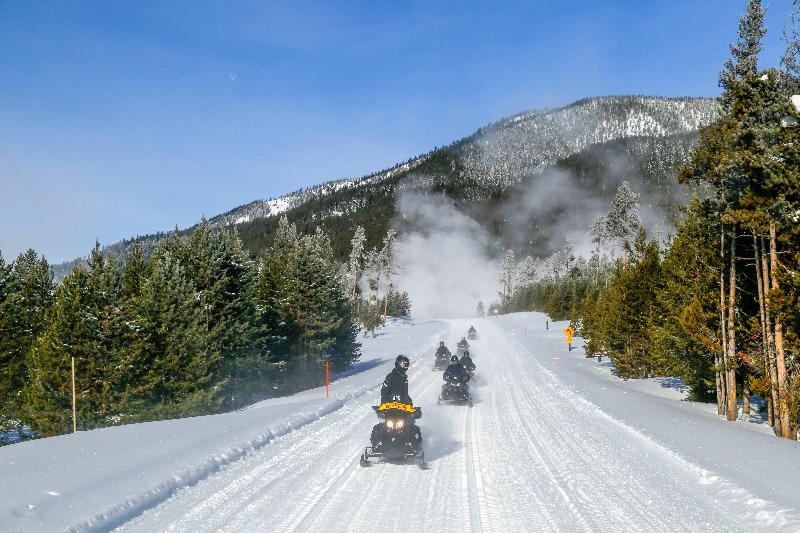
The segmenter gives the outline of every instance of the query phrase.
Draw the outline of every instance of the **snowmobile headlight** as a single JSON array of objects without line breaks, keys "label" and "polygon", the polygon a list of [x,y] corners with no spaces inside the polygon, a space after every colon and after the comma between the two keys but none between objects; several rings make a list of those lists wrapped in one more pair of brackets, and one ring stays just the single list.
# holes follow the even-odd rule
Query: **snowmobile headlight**
[{"label": "snowmobile headlight", "polygon": [[397,420],[395,423],[395,427],[396,429],[400,429],[402,428],[404,424],[403,420]]}]

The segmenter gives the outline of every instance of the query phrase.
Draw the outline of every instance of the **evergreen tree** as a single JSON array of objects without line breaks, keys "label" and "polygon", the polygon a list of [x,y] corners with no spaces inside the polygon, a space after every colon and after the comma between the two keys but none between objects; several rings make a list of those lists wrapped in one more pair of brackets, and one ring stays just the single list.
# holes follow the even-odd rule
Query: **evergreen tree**
[{"label": "evergreen tree", "polygon": [[101,323],[96,314],[95,299],[90,283],[90,274],[82,267],[78,267],[63,280],[56,291],[54,301],[48,312],[44,329],[33,345],[29,362],[29,380],[25,388],[27,419],[34,430],[44,435],[53,435],[71,430],[71,357],[75,359],[76,376],[77,416],[78,428],[90,429],[102,424],[104,413],[100,412],[97,400],[98,382],[105,377],[96,373],[98,367],[96,359],[101,352]]},{"label": "evergreen tree", "polygon": [[351,295],[351,301],[355,300],[360,273],[362,269],[364,246],[366,239],[365,231],[361,226],[357,226],[355,230],[354,236],[351,242],[351,252],[349,258],[349,272],[348,283],[349,281],[348,291]]},{"label": "evergreen tree", "polygon": [[52,302],[54,286],[49,264],[31,249],[22,254],[10,265],[6,265],[0,255],[0,430],[9,423],[13,425],[22,417],[21,410],[24,406],[23,389],[28,379],[28,361],[30,349],[43,328],[46,314]]},{"label": "evergreen tree", "polygon": [[124,358],[128,386],[125,392],[125,402],[131,415],[139,419],[163,418],[207,413],[216,410],[223,400],[222,387],[224,383],[214,382],[214,373],[222,357],[209,341],[204,312],[197,299],[193,285],[179,261],[163,250],[151,264],[152,273],[143,286],[137,305],[136,320]]}]

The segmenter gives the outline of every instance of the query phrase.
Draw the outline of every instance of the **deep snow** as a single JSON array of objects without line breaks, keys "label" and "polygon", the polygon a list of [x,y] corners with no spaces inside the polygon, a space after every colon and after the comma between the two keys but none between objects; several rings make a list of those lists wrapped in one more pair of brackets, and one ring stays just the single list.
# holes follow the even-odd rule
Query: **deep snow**
[{"label": "deep snow", "polygon": [[[473,385],[476,407],[435,405],[442,373],[431,371],[433,349],[441,336],[452,347],[466,332],[470,320],[398,322],[365,342],[362,369],[332,384],[332,400],[325,401],[322,388],[261,403],[237,413],[97,430],[0,448],[0,530],[108,529],[119,526],[122,531],[300,531],[349,530],[423,531],[604,530],[668,531],[797,530],[800,526],[800,484],[796,467],[800,454],[798,445],[747,428],[747,422],[730,424],[654,382],[624,382],[578,351],[568,352],[559,323],[544,331],[545,316],[526,313],[473,321],[481,338],[472,343],[478,378]],[[389,463],[361,469],[357,460],[376,418],[369,405],[376,403],[381,380],[399,351],[411,355],[410,394],[425,412],[420,422],[430,471]]]}]

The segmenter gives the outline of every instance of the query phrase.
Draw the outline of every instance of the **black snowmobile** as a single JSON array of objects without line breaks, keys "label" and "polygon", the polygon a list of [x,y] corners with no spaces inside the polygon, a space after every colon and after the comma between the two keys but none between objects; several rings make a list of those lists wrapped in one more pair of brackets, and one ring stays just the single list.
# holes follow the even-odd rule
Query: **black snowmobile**
[{"label": "black snowmobile", "polygon": [[462,338],[462,340],[457,343],[457,355],[460,357],[467,351],[469,350],[469,344],[466,338]]},{"label": "black snowmobile", "polygon": [[461,405],[466,404],[471,407],[473,406],[468,386],[466,380],[451,379],[443,386],[441,394],[439,398],[439,403],[446,402]]},{"label": "black snowmobile", "polygon": [[457,356],[453,356],[451,360],[452,363],[443,374],[444,384],[438,401],[439,403],[446,402],[457,404],[467,404],[472,407],[471,395],[469,391],[468,382],[470,378],[468,371],[460,364]]},{"label": "black snowmobile", "polygon": [[477,340],[478,338],[477,332],[475,328],[471,326],[468,331],[467,339],[471,340]]},{"label": "black snowmobile", "polygon": [[402,463],[412,460],[416,462],[421,469],[428,469],[424,457],[424,452],[421,445],[421,433],[414,420],[421,418],[422,414],[421,408],[398,402],[390,402],[373,407],[378,417],[384,419],[383,423],[375,427],[371,439],[371,446],[365,448],[360,460],[361,467],[372,466],[371,458],[383,459],[384,461]]},{"label": "black snowmobile", "polygon": [[446,369],[449,364],[449,360],[452,355],[449,350],[445,347],[444,342],[441,342],[440,345],[435,354],[435,359],[434,364],[432,370],[436,371],[440,371]]}]

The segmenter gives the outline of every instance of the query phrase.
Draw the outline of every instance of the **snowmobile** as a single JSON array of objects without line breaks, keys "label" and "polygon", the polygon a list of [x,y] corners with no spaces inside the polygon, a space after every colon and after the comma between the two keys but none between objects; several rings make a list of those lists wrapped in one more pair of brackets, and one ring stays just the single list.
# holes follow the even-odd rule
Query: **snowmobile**
[{"label": "snowmobile", "polygon": [[439,355],[435,356],[435,361],[432,370],[437,371],[441,371],[447,368],[449,364],[450,355],[451,354],[447,353],[440,356]]},{"label": "snowmobile", "polygon": [[466,404],[472,407],[473,405],[468,387],[466,382],[456,379],[451,379],[443,385],[442,391],[438,400],[438,403],[447,402],[460,405]]},{"label": "snowmobile", "polygon": [[477,332],[475,328],[474,327],[470,327],[467,337],[470,340],[477,340],[478,338]]},{"label": "snowmobile", "polygon": [[457,350],[456,354],[460,357],[463,356],[464,353],[469,350],[469,344],[465,338],[461,338],[463,339],[457,343]]},{"label": "snowmobile", "polygon": [[360,463],[362,467],[372,466],[371,458],[383,459],[384,461],[402,463],[406,462],[410,459],[417,463],[420,468],[424,469],[428,468],[421,445],[421,434],[414,421],[422,417],[422,408],[399,402],[389,402],[378,406],[372,406],[378,417],[385,421],[376,427],[377,431],[373,431],[371,446],[366,447],[360,459]]}]

